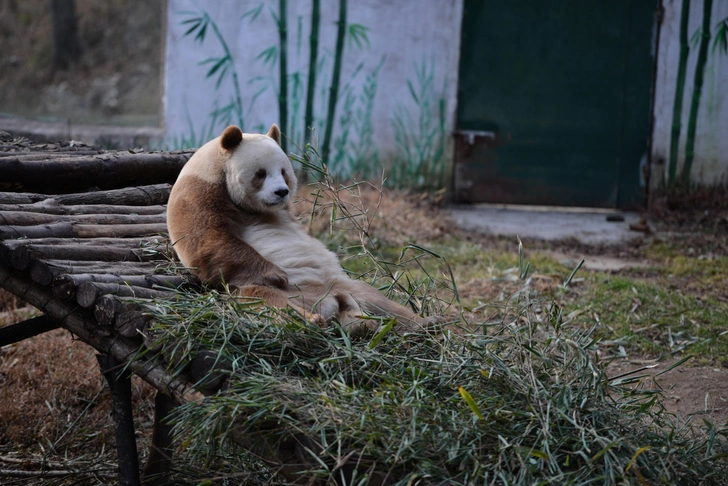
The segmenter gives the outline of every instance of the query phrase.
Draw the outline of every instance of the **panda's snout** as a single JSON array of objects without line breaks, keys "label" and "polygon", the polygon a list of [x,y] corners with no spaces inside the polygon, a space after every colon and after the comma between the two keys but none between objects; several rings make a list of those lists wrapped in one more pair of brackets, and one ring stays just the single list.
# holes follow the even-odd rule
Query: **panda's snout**
[{"label": "panda's snout", "polygon": [[282,188],[275,191],[274,194],[280,197],[281,199],[286,197],[289,193],[289,189],[287,188]]}]

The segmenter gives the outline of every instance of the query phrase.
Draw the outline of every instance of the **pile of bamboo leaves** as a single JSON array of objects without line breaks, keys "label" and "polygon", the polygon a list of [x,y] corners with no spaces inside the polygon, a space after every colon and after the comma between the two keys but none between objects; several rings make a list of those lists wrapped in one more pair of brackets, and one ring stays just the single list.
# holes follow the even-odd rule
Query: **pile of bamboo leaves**
[{"label": "pile of bamboo leaves", "polygon": [[[452,325],[419,334],[399,336],[383,321],[379,332],[354,339],[338,327],[321,328],[289,313],[277,312],[226,294],[179,294],[175,301],[158,301],[150,306],[163,354],[181,370],[203,349],[213,351],[227,382],[222,390],[200,402],[180,406],[173,418],[178,441],[197,459],[243,453],[230,440],[250,435],[249,460],[238,466],[269,480],[317,480],[341,484],[522,484],[720,484],[727,475],[725,432],[710,425],[701,434],[660,408],[660,392],[639,387],[640,376],[609,380],[593,353],[595,344],[589,332],[564,325],[560,307],[532,301],[526,288],[506,302],[502,321]],[[293,443],[297,445],[295,474],[265,458],[260,444],[271,450]]]}]

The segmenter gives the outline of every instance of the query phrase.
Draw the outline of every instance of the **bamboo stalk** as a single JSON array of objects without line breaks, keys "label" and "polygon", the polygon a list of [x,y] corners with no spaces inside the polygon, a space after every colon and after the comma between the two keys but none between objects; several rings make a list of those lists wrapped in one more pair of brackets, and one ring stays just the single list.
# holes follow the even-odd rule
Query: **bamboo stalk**
[{"label": "bamboo stalk", "polygon": [[689,116],[685,147],[685,155],[681,178],[683,184],[687,186],[690,182],[690,174],[695,153],[695,138],[697,123],[697,119],[703,85],[706,62],[711,35],[710,30],[712,6],[712,0],[703,0],[703,17],[701,38],[694,76],[693,92]]},{"label": "bamboo stalk", "polygon": [[325,163],[329,162],[329,157],[331,138],[333,130],[333,125],[335,121],[336,107],[340,80],[341,66],[343,56],[345,32],[346,32],[347,4],[347,0],[339,0],[339,15],[335,57],[328,104],[328,109],[324,139],[322,152],[322,156]]}]

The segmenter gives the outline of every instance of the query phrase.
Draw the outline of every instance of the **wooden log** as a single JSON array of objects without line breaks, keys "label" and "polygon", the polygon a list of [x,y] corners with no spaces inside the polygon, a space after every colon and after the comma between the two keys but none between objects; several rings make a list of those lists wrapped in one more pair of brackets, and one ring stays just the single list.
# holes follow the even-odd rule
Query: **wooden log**
[{"label": "wooden log", "polygon": [[189,277],[185,277],[173,275],[122,275],[100,274],[65,274],[56,276],[52,283],[52,292],[55,297],[61,299],[68,299],[75,296],[76,291],[79,286],[86,282],[92,282],[112,284],[126,284],[138,287],[153,288],[158,288],[158,290],[170,289],[175,289],[183,286],[190,289],[199,290],[199,286]]},{"label": "wooden log", "polygon": [[118,462],[119,480],[121,486],[141,486],[139,466],[133,420],[131,384],[131,375],[128,370],[124,369],[123,364],[112,356],[99,354],[97,358],[101,371],[109,386],[112,399],[112,417],[114,424]]},{"label": "wooden log", "polygon": [[0,183],[0,190],[11,191],[43,192],[52,186],[55,193],[70,193],[85,190],[92,186],[105,190],[136,185],[144,185],[162,183],[173,183],[181,170],[193,152],[188,152],[171,154],[163,152],[134,154],[117,152],[91,156],[51,158],[44,160],[27,160],[23,157],[0,157],[0,171],[4,176]]},{"label": "wooden log", "polygon": [[63,238],[125,237],[144,236],[167,233],[167,223],[133,224],[111,224],[107,225],[79,224],[67,222],[61,222],[46,225],[26,226],[0,226],[0,240],[23,238],[44,238],[48,237]]},{"label": "wooden log", "polygon": [[169,297],[169,293],[164,291],[154,290],[147,288],[117,283],[109,283],[85,282],[78,287],[76,291],[76,299],[79,305],[85,308],[91,308],[100,296],[109,294],[121,297],[130,297],[146,299],[162,298]]},{"label": "wooden log", "polygon": [[[81,340],[92,346],[101,353],[113,356],[121,363],[128,363],[128,369],[142,378],[158,390],[170,396],[181,404],[204,400],[204,395],[193,388],[184,374],[173,376],[168,367],[153,352],[140,356],[138,343],[120,336],[105,336],[95,331],[98,327],[94,318],[87,309],[80,308],[73,303],[62,302],[53,298],[49,288],[38,285],[25,276],[0,267],[0,286],[17,295],[22,295],[27,302],[54,318]],[[291,483],[309,482],[310,478],[302,474],[319,464],[302,463],[302,458],[310,457],[310,451],[316,452],[320,448],[314,439],[295,433],[281,434],[280,426],[274,423],[262,424],[252,428],[244,424],[244,416],[230,428],[229,436],[233,441],[273,467]],[[391,483],[395,479],[382,473],[375,484]]]},{"label": "wooden log", "polygon": [[30,278],[39,284],[49,286],[57,275],[65,274],[94,273],[105,273],[117,275],[139,274],[154,274],[157,267],[154,263],[132,262],[101,262],[97,261],[85,262],[62,260],[33,260],[29,268]]},{"label": "wooden log", "polygon": [[11,265],[18,270],[24,270],[29,267],[31,261],[35,259],[54,259],[84,261],[127,261],[140,262],[164,259],[161,254],[149,250],[108,246],[74,245],[30,245],[16,247],[12,252],[10,258]]},{"label": "wooden log", "polygon": [[55,199],[46,199],[33,204],[0,204],[0,212],[18,211],[36,213],[67,215],[92,214],[129,214],[146,215],[161,214],[166,211],[166,206],[162,205],[144,206],[110,205],[97,204],[81,205],[59,205]]},{"label": "wooden log", "polygon": [[14,324],[0,328],[0,347],[15,343],[57,328],[61,326],[60,322],[44,314],[44,315],[33,318]]},{"label": "wooden log", "polygon": [[137,248],[163,246],[168,241],[166,236],[150,236],[146,237],[120,238],[96,238],[92,239],[82,238],[40,238],[34,239],[28,238],[13,240],[6,240],[0,241],[0,246],[4,246],[12,249],[22,246],[35,245],[66,245],[89,246],[111,246],[127,248]]},{"label": "wooden log", "polygon": [[44,225],[65,222],[88,224],[108,225],[117,224],[137,224],[166,223],[166,217],[165,213],[150,215],[122,214],[89,214],[67,215],[14,211],[5,211],[0,213],[0,224],[8,226],[16,225],[21,226]]},{"label": "wooden log", "polygon": [[89,148],[74,150],[43,150],[23,152],[2,152],[2,149],[0,145],[0,158],[15,158],[22,161],[53,160],[55,161],[64,160],[71,158],[76,158],[82,156],[87,156],[103,154],[104,150],[100,148],[95,149]]},{"label": "wooden log", "polygon": [[166,419],[178,404],[173,398],[161,392],[157,392],[155,396],[154,419],[154,425],[153,429],[149,455],[145,466],[142,472],[141,477],[143,484],[156,485],[168,484],[169,480],[167,476],[171,469],[173,449],[172,447],[173,427]]},{"label": "wooden log", "polygon": [[116,316],[120,311],[122,303],[116,296],[110,295],[105,295],[99,298],[98,298],[94,305],[93,313],[95,318],[99,325],[108,328],[113,328]]},{"label": "wooden log", "polygon": [[135,357],[128,365],[129,370],[138,375],[157,389],[173,397],[180,403],[186,403],[203,399],[203,395],[195,390],[187,383],[184,375],[176,377],[167,372],[166,366],[155,356],[138,356],[138,343],[119,336],[108,337],[93,331],[99,328],[93,315],[89,310],[78,307],[75,302],[68,303],[53,299],[50,289],[33,282],[25,275],[0,267],[0,286],[16,295],[22,296],[25,301],[62,323],[63,327],[67,329],[83,341],[102,353],[111,355],[121,362],[126,362]]},{"label": "wooden log", "polygon": [[150,318],[144,314],[140,305],[134,302],[125,302],[117,296],[108,294],[102,296],[97,299],[93,307],[94,315],[100,325],[105,327],[114,329],[122,336],[126,338],[136,338],[140,343],[143,337],[143,333],[147,328],[150,321]]},{"label": "wooden log", "polygon": [[[53,195],[52,197],[59,205],[81,205],[88,204],[145,206],[166,204],[171,190],[171,184],[164,183],[119,189],[102,191],[71,194]],[[49,194],[5,192],[0,192],[0,204],[30,204],[49,199]]]},{"label": "wooden log", "polygon": [[135,307],[127,306],[122,306],[121,310],[117,315],[115,320],[114,327],[119,334],[127,338],[137,338],[141,343],[143,339],[143,333],[148,327],[151,321],[150,317],[144,314],[141,308],[135,305]]}]

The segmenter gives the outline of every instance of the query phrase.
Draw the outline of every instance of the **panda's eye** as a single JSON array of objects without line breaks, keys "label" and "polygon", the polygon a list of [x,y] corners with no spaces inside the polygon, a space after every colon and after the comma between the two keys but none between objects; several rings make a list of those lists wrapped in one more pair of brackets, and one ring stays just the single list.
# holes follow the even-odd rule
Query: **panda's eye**
[{"label": "panda's eye", "polygon": [[255,174],[255,178],[257,179],[261,179],[265,178],[267,174],[265,169],[259,169]]},{"label": "panda's eye", "polygon": [[281,175],[285,177],[285,169],[281,169]]}]

